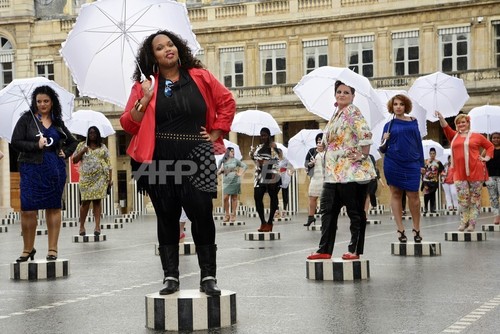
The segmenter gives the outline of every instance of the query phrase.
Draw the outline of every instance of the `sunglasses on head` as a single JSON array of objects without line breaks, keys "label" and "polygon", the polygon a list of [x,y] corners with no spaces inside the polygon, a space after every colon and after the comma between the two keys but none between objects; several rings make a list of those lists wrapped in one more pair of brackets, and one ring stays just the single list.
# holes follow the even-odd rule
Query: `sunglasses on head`
[{"label": "sunglasses on head", "polygon": [[173,81],[167,79],[165,82],[165,88],[164,93],[165,97],[171,97],[173,94],[172,86],[174,85]]}]

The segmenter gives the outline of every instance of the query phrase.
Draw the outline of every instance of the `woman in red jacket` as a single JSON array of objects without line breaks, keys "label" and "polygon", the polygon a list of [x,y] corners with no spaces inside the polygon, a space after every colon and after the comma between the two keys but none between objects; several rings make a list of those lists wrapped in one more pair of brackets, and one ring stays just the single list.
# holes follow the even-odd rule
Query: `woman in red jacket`
[{"label": "woman in red jacket", "polygon": [[[171,294],[179,290],[179,219],[183,207],[192,225],[192,234],[196,247],[201,274],[200,290],[208,295],[221,295],[216,283],[216,259],[215,226],[212,213],[212,199],[216,196],[217,180],[214,152],[226,151],[221,138],[229,131],[235,113],[236,105],[231,93],[193,56],[185,41],[169,31],[159,31],[146,38],[139,50],[137,58],[138,62],[134,75],[135,83],[120,121],[124,130],[133,136],[127,151],[131,158],[133,175],[137,181],[139,189],[149,194],[157,216],[157,230],[160,256],[164,275],[164,288],[160,291],[161,295]],[[148,78],[152,76],[154,80],[142,80],[143,74]]]},{"label": "woman in red jacket", "polygon": [[[459,114],[455,119],[456,131],[449,126],[440,112],[436,111],[436,115],[439,119],[440,124],[447,138],[451,143],[452,166],[454,170],[453,174],[453,178],[457,191],[461,221],[458,230],[463,232],[466,228],[468,232],[474,231],[477,217],[478,217],[481,203],[481,195],[483,182],[487,180],[488,178],[485,162],[489,161],[493,155],[494,148],[493,144],[480,134],[471,132],[470,129],[470,117],[464,114]],[[485,155],[481,156],[481,149],[486,151]]]}]

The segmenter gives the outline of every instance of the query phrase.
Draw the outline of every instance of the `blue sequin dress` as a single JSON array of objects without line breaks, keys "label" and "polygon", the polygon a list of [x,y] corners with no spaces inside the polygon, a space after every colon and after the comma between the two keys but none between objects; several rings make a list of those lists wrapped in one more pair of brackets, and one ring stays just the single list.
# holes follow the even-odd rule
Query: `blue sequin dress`
[{"label": "blue sequin dress", "polygon": [[[388,143],[388,149],[384,156],[384,172],[387,183],[400,189],[415,192],[419,191],[421,175],[421,169],[424,165],[424,159],[422,141],[418,127],[418,120],[407,121],[394,119]],[[388,122],[384,127],[383,133],[387,132]]]},{"label": "blue sequin dress", "polygon": [[58,156],[59,141],[61,140],[60,135],[55,128],[52,126],[43,131],[45,137],[55,140],[52,145],[44,149],[43,160],[41,164],[28,163],[24,162],[20,164],[20,175],[21,209],[24,211],[32,211],[42,209],[57,209],[62,207],[62,196],[66,179],[66,167],[65,160]]}]

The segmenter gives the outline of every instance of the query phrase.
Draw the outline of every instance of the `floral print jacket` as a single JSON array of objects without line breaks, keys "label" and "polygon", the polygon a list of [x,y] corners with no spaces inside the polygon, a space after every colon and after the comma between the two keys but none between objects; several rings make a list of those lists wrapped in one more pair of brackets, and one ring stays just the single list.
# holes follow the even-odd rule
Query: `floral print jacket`
[{"label": "floral print jacket", "polygon": [[352,152],[361,152],[361,146],[373,144],[371,131],[367,122],[358,108],[352,104],[337,112],[328,123],[325,128],[323,139],[326,146],[325,165],[325,182],[330,183],[342,183],[355,182],[364,183],[376,178],[376,173],[375,168],[370,159],[364,159],[360,161],[353,162],[348,159],[347,155]]}]

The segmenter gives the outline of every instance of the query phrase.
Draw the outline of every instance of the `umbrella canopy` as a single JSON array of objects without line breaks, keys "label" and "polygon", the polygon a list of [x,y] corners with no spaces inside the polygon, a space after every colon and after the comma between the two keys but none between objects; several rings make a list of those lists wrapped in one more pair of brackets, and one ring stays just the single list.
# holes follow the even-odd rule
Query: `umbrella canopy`
[{"label": "umbrella canopy", "polygon": [[73,29],[69,34],[60,51],[82,95],[93,97],[124,107],[133,84],[132,78],[136,63],[136,56],[138,48],[146,37],[159,30],[168,30],[177,34],[186,40],[193,54],[197,53],[200,47],[192,30],[185,4],[167,0],[100,0],[82,6]]},{"label": "umbrella canopy", "polygon": [[288,152],[288,148],[282,144],[277,142],[275,142],[276,145],[278,149],[281,149],[283,153],[283,157],[285,157],[286,159]]},{"label": "umbrella canopy", "polygon": [[443,154],[441,156],[437,156],[437,159],[442,162],[441,163],[445,164],[448,160],[447,160],[448,158],[451,154],[451,150],[450,148],[446,148],[444,149],[443,150]]},{"label": "umbrella canopy", "polygon": [[469,98],[466,88],[462,79],[457,78],[440,72],[436,72],[432,74],[420,77],[414,82],[408,92],[409,96],[425,109],[427,120],[434,122],[439,119],[435,116],[435,111],[439,111],[445,117],[451,117],[457,115],[466,102]]},{"label": "umbrella canopy", "polygon": [[[234,150],[236,159],[241,160],[242,158],[242,156],[239,145],[236,144],[228,140],[224,139],[223,138],[224,146],[227,148],[232,147]],[[215,155],[216,163],[217,167],[224,156],[224,154],[219,154],[221,155]]]},{"label": "umbrella canopy", "polygon": [[4,138],[10,143],[13,130],[22,113],[30,109],[31,97],[32,93],[37,87],[45,85],[50,86],[58,95],[62,110],[62,117],[65,122],[70,119],[73,109],[75,96],[53,81],[43,77],[33,77],[35,78],[15,79],[0,91],[0,117],[1,121],[0,130],[0,137]]},{"label": "umbrella canopy", "polygon": [[470,117],[471,130],[476,132],[490,134],[494,132],[500,132],[500,106],[496,106],[484,105],[484,106],[473,108],[468,114]]},{"label": "umbrella canopy", "polygon": [[304,164],[307,153],[311,148],[315,148],[316,144],[315,139],[318,134],[323,131],[319,129],[303,129],[290,139],[288,143],[288,153],[287,158],[292,165],[296,169],[301,168],[305,168]]},{"label": "umbrella canopy", "polygon": [[73,113],[72,119],[67,122],[66,125],[71,132],[82,136],[86,137],[88,133],[88,129],[92,126],[96,126],[99,130],[102,138],[115,134],[115,131],[111,123],[107,117],[103,113],[91,110],[80,110]]},{"label": "umbrella canopy", "polygon": [[281,131],[278,124],[271,114],[263,111],[257,110],[248,110],[237,113],[234,118],[231,127],[231,131],[240,133],[252,136],[260,136],[260,130],[264,127],[268,127],[272,135],[278,134],[282,132]]},{"label": "umbrella canopy", "polygon": [[307,110],[329,121],[335,110],[335,99],[334,84],[338,79],[347,85],[355,88],[355,95],[353,103],[359,108],[370,126],[372,128],[380,122],[384,120],[384,109],[380,100],[367,78],[354,72],[347,68],[341,68],[328,66],[324,66],[314,70],[303,77],[293,89],[295,93],[300,99]]},{"label": "umbrella canopy", "polygon": [[424,155],[424,158],[427,159],[429,158],[429,151],[432,147],[433,148],[436,150],[436,157],[439,157],[444,155],[444,149],[441,144],[433,140],[423,140],[422,143]]}]

